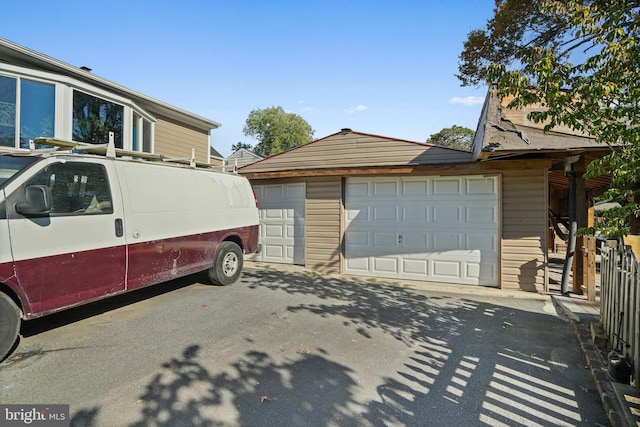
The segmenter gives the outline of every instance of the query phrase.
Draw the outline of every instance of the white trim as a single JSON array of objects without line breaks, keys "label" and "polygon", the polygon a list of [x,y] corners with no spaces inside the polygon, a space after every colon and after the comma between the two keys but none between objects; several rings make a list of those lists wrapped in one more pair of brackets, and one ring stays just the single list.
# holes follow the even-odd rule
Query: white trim
[{"label": "white trim", "polygon": [[[67,140],[71,140],[73,123],[72,122],[72,118],[66,113],[62,114],[55,114],[54,122],[55,120],[54,137],[57,138]],[[72,91],[67,90],[67,86],[61,83],[56,83],[55,107],[57,112],[70,112],[72,108]]]},{"label": "white trim", "polygon": [[[155,123],[150,121],[150,130],[151,148],[150,152],[153,153],[155,153]],[[142,148],[144,148],[144,139],[143,137],[142,144]]]},{"label": "white trim", "polygon": [[[54,85],[55,91],[54,137],[71,141],[73,132],[73,95],[76,90],[123,106],[123,129],[122,133],[123,143],[123,148],[128,149],[132,148],[132,119],[134,111],[142,117],[150,122],[151,128],[152,148],[156,147],[154,142],[156,117],[138,105],[133,100],[91,85],[71,77],[8,64],[0,62],[0,75],[16,79],[17,83],[16,90],[16,133],[14,137],[19,147],[20,117],[20,81],[25,80]],[[141,152],[144,142],[141,138]]]},{"label": "white trim", "polygon": [[200,126],[205,125],[210,129],[215,129],[221,126],[221,124],[158,100],[127,88],[106,79],[102,78],[66,63],[22,46],[0,37],[0,47],[10,50],[37,63],[43,64],[59,69],[61,73],[67,73],[71,75],[80,76],[96,83],[94,84],[105,86],[117,91],[138,99],[143,102],[149,102],[158,108],[158,110],[165,111],[169,116],[173,116],[177,115],[182,116],[182,121]]},{"label": "white trim", "polygon": [[[22,91],[21,78],[16,78],[15,95],[15,108],[14,117],[15,121],[14,134],[14,148],[20,148],[20,140],[21,118],[21,105]],[[54,114],[55,117],[55,111]]]}]

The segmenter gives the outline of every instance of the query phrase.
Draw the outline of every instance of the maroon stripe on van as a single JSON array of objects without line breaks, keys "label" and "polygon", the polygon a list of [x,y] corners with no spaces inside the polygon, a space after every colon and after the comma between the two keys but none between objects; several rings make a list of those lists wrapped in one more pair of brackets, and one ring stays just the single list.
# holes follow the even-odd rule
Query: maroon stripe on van
[{"label": "maroon stripe on van", "polygon": [[[141,243],[57,255],[19,261],[15,264],[19,285],[27,300],[23,302],[25,318],[36,318],[66,308],[90,302],[130,290],[148,286],[208,269],[213,265],[219,241],[230,239],[238,241],[248,254],[256,251],[258,239],[258,225],[252,226]],[[8,274],[12,267],[11,263],[5,263],[0,266],[0,274]],[[20,289],[15,289],[21,298]]]},{"label": "maroon stripe on van", "polygon": [[223,240],[237,238],[247,253],[255,252],[258,238],[258,225],[249,227],[198,234],[194,235],[129,245],[129,260],[127,289],[133,289],[146,286],[208,269],[213,265],[218,244]]},{"label": "maroon stripe on van", "polygon": [[27,298],[30,309],[24,313],[26,318],[38,317],[68,307],[95,300],[124,291],[125,287],[126,257],[126,246],[119,246],[93,250],[76,252],[18,261],[15,265],[19,284]]}]

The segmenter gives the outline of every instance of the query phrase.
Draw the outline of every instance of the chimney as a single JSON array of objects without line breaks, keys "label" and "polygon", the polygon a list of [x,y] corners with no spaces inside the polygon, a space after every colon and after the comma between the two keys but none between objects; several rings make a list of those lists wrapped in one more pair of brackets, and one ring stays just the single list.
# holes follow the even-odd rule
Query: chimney
[{"label": "chimney", "polygon": [[343,135],[347,134],[353,131],[349,128],[342,128],[340,132],[339,133]]}]

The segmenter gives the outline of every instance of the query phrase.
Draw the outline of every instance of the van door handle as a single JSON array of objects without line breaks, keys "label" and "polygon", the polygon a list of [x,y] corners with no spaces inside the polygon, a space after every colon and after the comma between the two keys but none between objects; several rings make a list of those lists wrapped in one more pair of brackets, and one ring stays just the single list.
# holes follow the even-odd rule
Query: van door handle
[{"label": "van door handle", "polygon": [[123,228],[123,223],[122,219],[118,218],[116,219],[115,220],[115,233],[116,237],[122,237],[124,233]]}]

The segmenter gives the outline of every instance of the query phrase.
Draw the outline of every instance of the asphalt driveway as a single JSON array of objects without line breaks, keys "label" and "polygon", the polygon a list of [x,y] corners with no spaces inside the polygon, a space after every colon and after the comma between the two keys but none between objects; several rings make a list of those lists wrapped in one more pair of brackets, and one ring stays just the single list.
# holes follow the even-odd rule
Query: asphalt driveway
[{"label": "asphalt driveway", "polygon": [[0,402],[26,404],[69,404],[73,426],[348,426],[457,425],[608,425],[608,420],[571,325],[556,312],[547,296],[464,287],[397,284],[319,276],[300,268],[248,263],[242,281],[229,287],[217,287],[201,284],[197,275],[24,324],[24,337],[15,353],[0,365]]}]

